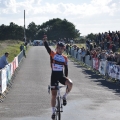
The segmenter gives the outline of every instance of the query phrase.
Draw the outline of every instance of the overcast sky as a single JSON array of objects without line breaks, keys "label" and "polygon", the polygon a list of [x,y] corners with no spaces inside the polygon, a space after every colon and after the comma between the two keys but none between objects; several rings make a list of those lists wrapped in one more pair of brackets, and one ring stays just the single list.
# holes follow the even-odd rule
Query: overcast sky
[{"label": "overcast sky", "polygon": [[33,21],[34,22],[38,25],[42,24],[44,22],[48,21],[49,19],[58,18],[64,19],[64,18],[71,22],[75,25],[77,29],[79,29],[82,34],[82,35],[86,35],[92,32],[93,33],[104,32],[109,30],[113,31],[120,30],[120,0],[0,0],[0,25],[3,24],[7,25],[11,22],[13,22],[19,25],[24,25],[24,8],[26,11],[26,28],[28,24]]}]

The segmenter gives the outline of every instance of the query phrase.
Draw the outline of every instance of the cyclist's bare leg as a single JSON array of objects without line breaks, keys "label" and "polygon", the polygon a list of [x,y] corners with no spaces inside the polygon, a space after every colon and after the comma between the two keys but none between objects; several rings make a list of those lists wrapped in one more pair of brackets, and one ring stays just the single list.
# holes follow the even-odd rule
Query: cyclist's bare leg
[{"label": "cyclist's bare leg", "polygon": [[66,93],[68,94],[71,90],[73,85],[73,83],[71,79],[67,79],[65,83],[65,85],[67,85]]},{"label": "cyclist's bare leg", "polygon": [[56,103],[57,90],[51,90],[52,95],[51,93],[52,97],[51,95],[51,106],[54,113],[55,111],[54,110]]},{"label": "cyclist's bare leg", "polygon": [[63,105],[65,106],[67,103],[67,99],[66,101],[67,97],[67,94],[71,91],[73,84],[71,80],[69,79],[67,79],[65,83],[66,86],[67,84],[66,92],[63,96]]}]

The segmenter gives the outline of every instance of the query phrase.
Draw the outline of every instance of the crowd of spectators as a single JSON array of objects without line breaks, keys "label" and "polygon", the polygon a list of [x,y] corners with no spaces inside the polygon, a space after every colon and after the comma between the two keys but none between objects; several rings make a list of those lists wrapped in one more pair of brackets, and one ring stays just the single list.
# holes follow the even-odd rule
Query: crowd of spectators
[{"label": "crowd of spectators", "polygon": [[99,44],[101,48],[105,50],[112,49],[113,49],[113,52],[117,51],[114,49],[120,47],[120,31],[113,32],[112,30],[112,32],[108,31],[110,32],[100,33],[97,35],[96,36],[95,41],[98,46]]},{"label": "crowd of spectators", "polygon": [[[74,50],[78,51],[77,52],[76,58],[79,53],[82,57],[82,61],[85,62],[85,56],[88,55],[91,57],[89,58],[91,61],[91,58],[98,58],[100,61],[101,59],[114,62],[118,65],[120,65],[120,53],[116,52],[119,47],[120,49],[120,31],[112,32],[109,31],[109,32],[102,33],[96,34],[95,40],[86,40],[86,47],[81,47],[81,48],[76,45],[68,45],[67,43],[66,48],[69,49],[67,48]],[[68,52],[67,53],[68,55]]]}]

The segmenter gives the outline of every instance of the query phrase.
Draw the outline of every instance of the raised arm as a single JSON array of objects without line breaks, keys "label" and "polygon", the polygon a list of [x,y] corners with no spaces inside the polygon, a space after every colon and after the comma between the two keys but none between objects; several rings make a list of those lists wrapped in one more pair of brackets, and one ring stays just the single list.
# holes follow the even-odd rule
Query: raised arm
[{"label": "raised arm", "polygon": [[44,37],[43,39],[44,45],[48,53],[51,54],[51,50],[47,42],[47,37]]}]

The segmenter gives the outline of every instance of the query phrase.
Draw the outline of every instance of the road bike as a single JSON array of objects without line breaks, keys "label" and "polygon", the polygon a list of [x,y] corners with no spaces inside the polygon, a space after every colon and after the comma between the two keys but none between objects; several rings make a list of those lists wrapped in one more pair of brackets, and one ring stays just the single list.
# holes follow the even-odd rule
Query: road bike
[{"label": "road bike", "polygon": [[48,92],[50,95],[50,89],[53,89],[57,90],[56,103],[55,109],[56,107],[55,112],[55,119],[53,120],[61,120],[61,112],[63,112],[63,103],[62,102],[63,98],[60,93],[60,88],[66,87],[68,86],[58,86],[60,85],[56,86],[50,86],[49,84],[48,88]]}]

